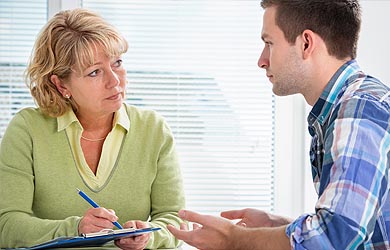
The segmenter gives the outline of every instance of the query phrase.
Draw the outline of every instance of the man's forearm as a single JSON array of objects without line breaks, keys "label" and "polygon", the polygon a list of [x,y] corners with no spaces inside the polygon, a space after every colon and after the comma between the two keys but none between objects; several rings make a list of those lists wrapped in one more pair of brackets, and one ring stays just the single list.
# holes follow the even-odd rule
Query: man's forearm
[{"label": "man's forearm", "polygon": [[247,249],[255,250],[270,250],[268,249],[277,250],[290,250],[291,246],[288,238],[285,232],[286,226],[275,227],[271,228],[266,227],[256,228],[248,228],[237,226],[236,225],[232,234],[231,233],[232,241],[232,249],[237,250],[249,250]]}]

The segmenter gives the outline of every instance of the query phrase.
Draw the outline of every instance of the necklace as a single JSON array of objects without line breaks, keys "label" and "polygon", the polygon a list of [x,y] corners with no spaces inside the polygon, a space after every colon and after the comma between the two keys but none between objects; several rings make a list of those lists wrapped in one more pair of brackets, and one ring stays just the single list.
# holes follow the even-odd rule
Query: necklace
[{"label": "necklace", "polygon": [[101,138],[93,139],[87,138],[81,135],[81,138],[87,141],[94,142],[96,142],[104,140],[106,137],[106,136]]}]

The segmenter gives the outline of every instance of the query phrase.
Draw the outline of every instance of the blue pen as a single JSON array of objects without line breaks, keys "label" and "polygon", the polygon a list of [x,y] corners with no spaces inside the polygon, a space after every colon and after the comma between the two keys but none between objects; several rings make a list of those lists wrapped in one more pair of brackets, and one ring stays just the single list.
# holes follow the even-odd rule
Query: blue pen
[{"label": "blue pen", "polygon": [[[77,188],[78,194],[83,198],[91,205],[95,208],[101,207],[100,206],[84,193],[84,192]],[[116,221],[112,223],[117,227],[117,228],[122,229],[124,228]]]}]

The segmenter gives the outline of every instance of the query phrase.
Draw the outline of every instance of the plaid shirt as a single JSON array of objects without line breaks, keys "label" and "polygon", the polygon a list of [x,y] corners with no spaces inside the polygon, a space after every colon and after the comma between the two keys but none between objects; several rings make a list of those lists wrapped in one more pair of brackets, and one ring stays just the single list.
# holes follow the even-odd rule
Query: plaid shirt
[{"label": "plaid shirt", "polygon": [[314,214],[305,214],[286,227],[286,233],[290,240],[293,249],[313,249],[317,250],[326,249],[390,249],[390,195],[389,191],[390,145],[390,88],[378,80],[363,73],[354,59],[345,64],[337,71],[316,103],[308,117],[309,131],[312,137],[312,142],[310,152],[313,180],[318,196]]}]

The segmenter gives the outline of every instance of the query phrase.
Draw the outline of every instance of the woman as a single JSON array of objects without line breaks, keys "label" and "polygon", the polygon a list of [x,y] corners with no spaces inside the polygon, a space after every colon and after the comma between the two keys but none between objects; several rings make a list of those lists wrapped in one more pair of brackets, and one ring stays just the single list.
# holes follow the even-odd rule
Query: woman
[{"label": "woman", "polygon": [[[179,225],[182,221],[176,214],[184,205],[184,192],[172,134],[161,116],[152,111],[142,110],[124,103],[126,72],[122,64],[121,55],[127,51],[128,44],[116,29],[96,14],[84,9],[59,12],[46,25],[37,39],[26,76],[38,108],[26,108],[17,113],[10,123],[1,142],[0,153],[0,247],[26,247],[44,242],[62,236],[74,236],[84,233],[96,232],[106,228],[113,228],[113,222],[117,221],[125,227],[161,227],[159,231],[150,234],[118,240],[114,243],[122,249],[168,248],[177,247],[179,242],[165,229],[167,224]],[[77,194],[76,188],[81,189],[102,207],[94,209]]]}]

